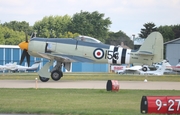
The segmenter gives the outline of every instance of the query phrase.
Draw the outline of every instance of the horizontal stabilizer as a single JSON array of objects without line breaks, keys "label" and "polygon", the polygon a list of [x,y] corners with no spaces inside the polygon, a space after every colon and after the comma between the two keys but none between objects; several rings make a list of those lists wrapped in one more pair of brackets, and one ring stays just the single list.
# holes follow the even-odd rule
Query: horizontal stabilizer
[{"label": "horizontal stabilizer", "polygon": [[141,55],[145,55],[152,56],[155,55],[151,52],[143,51],[139,51],[138,54]]}]

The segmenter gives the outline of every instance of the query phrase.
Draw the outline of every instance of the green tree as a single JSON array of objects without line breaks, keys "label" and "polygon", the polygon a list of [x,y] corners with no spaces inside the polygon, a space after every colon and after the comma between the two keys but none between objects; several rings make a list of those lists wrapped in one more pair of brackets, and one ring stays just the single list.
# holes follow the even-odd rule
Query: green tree
[{"label": "green tree", "polygon": [[102,13],[98,13],[100,12],[95,11],[91,13],[84,11],[82,11],[79,13],[74,14],[72,18],[72,22],[70,23],[69,27],[68,27],[71,32],[74,33],[78,33],[82,35],[90,36],[98,39],[103,42],[106,40],[104,39],[108,37],[108,29],[111,23],[112,23],[109,18],[108,16],[108,18],[104,18],[105,15]]},{"label": "green tree", "polygon": [[142,26],[144,26],[144,28],[142,28],[140,33],[139,36],[139,37],[143,38],[147,38],[147,37],[151,32],[156,31],[157,31],[157,27],[155,27],[156,25],[155,24],[151,22],[152,23],[146,23]]},{"label": "green tree", "polygon": [[113,32],[109,32],[109,36],[107,40],[106,38],[106,43],[109,44],[117,46],[117,45],[121,45],[122,41],[124,44],[125,45],[131,48],[132,49],[134,47],[133,42],[124,32],[120,31],[119,31],[115,33]]},{"label": "green tree", "polygon": [[174,39],[179,38],[180,38],[180,25],[174,25],[172,26],[171,26],[175,36]]},{"label": "green tree", "polygon": [[5,41],[3,32],[3,28],[0,24],[0,43],[1,45],[5,44]]},{"label": "green tree", "polygon": [[2,23],[2,26],[7,27],[14,30],[15,31],[19,31],[19,32],[23,31],[24,32],[29,34],[27,35],[31,35],[31,34],[33,31],[31,26],[29,26],[29,23],[25,21],[20,22],[16,21],[11,21],[7,23],[6,21],[3,25]]},{"label": "green tree", "polygon": [[25,40],[25,33],[23,31],[19,32],[20,31],[14,31],[14,30],[7,27],[0,26],[0,40],[1,38],[0,42],[1,40],[0,44],[5,45],[17,45],[21,42]]},{"label": "green tree", "polygon": [[164,43],[165,42],[169,41],[175,38],[175,36],[171,26],[169,26],[165,25],[167,26],[162,26],[158,27],[158,30],[162,35],[164,39]]},{"label": "green tree", "polygon": [[[67,15],[63,16],[51,16],[47,17],[47,16],[45,17],[40,21],[35,22],[34,27],[33,25],[33,29],[37,32],[37,36],[42,37],[53,38],[65,36],[67,37],[67,33],[69,33],[70,32],[68,28],[68,26],[71,22],[71,17]],[[75,34],[71,35],[74,36],[74,35]]]}]

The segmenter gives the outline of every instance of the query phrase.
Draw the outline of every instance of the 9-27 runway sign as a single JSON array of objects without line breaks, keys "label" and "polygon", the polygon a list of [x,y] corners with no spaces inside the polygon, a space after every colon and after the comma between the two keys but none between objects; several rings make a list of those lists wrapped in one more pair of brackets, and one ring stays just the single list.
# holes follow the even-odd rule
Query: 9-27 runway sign
[{"label": "9-27 runway sign", "polygon": [[140,109],[141,113],[146,114],[146,113],[151,114],[149,113],[165,114],[180,114],[180,96],[142,96],[141,103],[141,107]]}]

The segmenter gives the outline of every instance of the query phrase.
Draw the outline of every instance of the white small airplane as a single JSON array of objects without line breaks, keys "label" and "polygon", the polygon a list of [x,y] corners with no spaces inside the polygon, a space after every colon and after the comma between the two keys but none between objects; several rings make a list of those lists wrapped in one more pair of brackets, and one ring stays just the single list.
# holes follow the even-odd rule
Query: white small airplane
[{"label": "white small airplane", "polygon": [[15,69],[17,64],[17,62],[13,62],[15,63],[8,63],[4,65],[0,65],[0,70],[2,71],[6,70]]},{"label": "white small airplane", "polygon": [[136,65],[131,67],[125,68],[123,68],[123,71],[122,69],[120,73],[119,71],[115,73],[120,74],[129,74],[127,73],[132,74],[130,73],[135,74],[140,74],[140,70],[142,70],[144,66],[145,68],[146,66],[148,72],[150,69],[148,67],[148,66],[143,65],[145,66]]},{"label": "white small airplane", "polygon": [[36,71],[38,68],[40,64],[40,62],[36,62],[30,67],[18,65],[15,67],[17,67],[16,71]]},{"label": "white small airplane", "polygon": [[0,71],[4,71],[6,67],[7,66],[1,65],[0,66]]},{"label": "white small airplane", "polygon": [[141,66],[135,65],[137,66],[128,67],[130,68],[125,68],[125,70],[128,70],[137,71],[142,69],[142,66]]},{"label": "white small airplane", "polygon": [[13,72],[20,71],[33,71],[37,70],[40,64],[40,60],[39,62],[36,62],[30,67],[25,66],[17,65],[17,62],[5,64],[6,65],[0,65],[0,69],[1,71],[8,70]]},{"label": "white small airplane", "polygon": [[[170,65],[167,60],[164,60],[160,62],[152,65],[153,66],[142,66],[138,65],[127,68],[124,69],[124,73],[134,73],[134,74],[136,73],[142,75],[163,75],[165,71],[166,72],[169,72],[171,70]],[[146,67],[147,69],[147,71],[143,71],[143,67]]]},{"label": "white small airplane", "polygon": [[164,75],[164,74],[166,67],[164,63],[163,62],[161,66],[156,66],[157,70],[152,71],[150,70],[145,72],[141,70],[140,71],[140,75],[156,75],[161,76],[159,75]]},{"label": "white small airplane", "polygon": [[[125,68],[124,73],[129,74],[127,73],[131,74],[129,73],[136,74],[140,74],[140,69],[141,71],[143,67],[139,65],[135,65],[137,66],[128,67],[130,68]],[[148,66],[147,69],[148,70],[149,70]]]},{"label": "white small airplane", "polygon": [[180,61],[176,66],[172,67],[173,71],[178,72],[180,72]]}]

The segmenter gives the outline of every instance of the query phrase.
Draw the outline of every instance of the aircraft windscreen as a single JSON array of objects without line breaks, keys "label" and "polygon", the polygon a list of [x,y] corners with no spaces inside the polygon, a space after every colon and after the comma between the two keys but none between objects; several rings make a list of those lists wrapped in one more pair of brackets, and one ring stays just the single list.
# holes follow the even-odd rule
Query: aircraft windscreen
[{"label": "aircraft windscreen", "polygon": [[94,43],[100,43],[102,42],[94,38],[87,36],[79,36],[74,39],[76,39],[82,41]]}]

